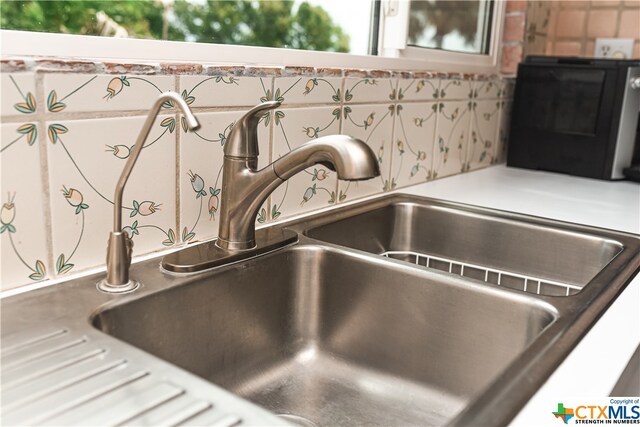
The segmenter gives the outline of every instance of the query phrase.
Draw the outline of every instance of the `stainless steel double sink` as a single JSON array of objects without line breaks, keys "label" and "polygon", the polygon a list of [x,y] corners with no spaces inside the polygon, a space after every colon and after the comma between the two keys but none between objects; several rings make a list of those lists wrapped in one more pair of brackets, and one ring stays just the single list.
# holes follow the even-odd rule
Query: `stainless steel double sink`
[{"label": "stainless steel double sink", "polygon": [[391,196],[282,225],[300,233],[299,243],[255,259],[185,278],[175,286],[103,307],[94,314],[93,323],[99,329],[212,382],[299,425],[382,425],[503,424],[514,416],[633,277],[640,267],[639,238],[631,235],[473,207],[408,196]]},{"label": "stainless steel double sink", "polygon": [[[164,360],[280,416],[279,421],[307,426],[364,425],[503,425],[513,418],[627,285],[640,268],[640,239],[633,235],[424,198],[394,195],[345,207],[280,225],[299,234],[297,243],[256,258],[194,274],[178,275],[158,270],[158,259],[136,264],[131,273],[144,286],[130,295],[98,299],[88,288],[98,277],[88,278],[68,290],[82,288],[84,308],[90,308],[90,321],[95,328],[148,353],[148,361]],[[50,291],[48,303],[63,303]]]}]

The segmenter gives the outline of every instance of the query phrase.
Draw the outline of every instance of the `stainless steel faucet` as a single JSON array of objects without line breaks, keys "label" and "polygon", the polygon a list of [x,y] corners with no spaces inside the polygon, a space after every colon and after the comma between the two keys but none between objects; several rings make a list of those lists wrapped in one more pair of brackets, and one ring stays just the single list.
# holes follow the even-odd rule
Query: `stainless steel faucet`
[{"label": "stainless steel faucet", "polygon": [[372,178],[380,174],[377,158],[369,146],[359,140],[346,135],[333,135],[320,138],[304,144],[260,170],[257,170],[258,152],[257,125],[264,113],[281,105],[277,100],[255,106],[236,122],[225,144],[224,153],[222,192],[221,196],[219,236],[216,242],[218,247],[229,252],[245,251],[256,247],[255,222],[259,210],[266,199],[279,185],[294,175],[315,164],[320,163],[337,172],[338,178],[345,180],[363,180]]},{"label": "stainless steel faucet", "polygon": [[193,131],[200,127],[199,123],[186,102],[176,92],[165,92],[159,96],[151,108],[144,124],[139,134],[134,147],[117,182],[114,197],[114,217],[113,230],[110,234],[108,243],[106,264],[107,268],[107,277],[98,283],[98,288],[104,292],[117,293],[128,292],[137,288],[139,284],[129,278],[129,270],[131,262],[133,242],[126,232],[122,230],[122,202],[124,188],[159,112],[163,103],[167,101],[173,102],[184,114],[188,128]]}]

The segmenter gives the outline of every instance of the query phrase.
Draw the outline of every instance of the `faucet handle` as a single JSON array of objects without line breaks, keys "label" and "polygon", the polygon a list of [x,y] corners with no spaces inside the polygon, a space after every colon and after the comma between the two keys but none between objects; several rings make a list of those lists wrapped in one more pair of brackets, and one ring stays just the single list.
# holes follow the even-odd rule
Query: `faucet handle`
[{"label": "faucet handle", "polygon": [[260,118],[268,111],[277,108],[281,105],[281,101],[268,101],[254,107],[250,110],[235,123],[225,144],[225,156],[229,157],[244,158],[257,158],[259,154],[257,132],[257,128]]}]

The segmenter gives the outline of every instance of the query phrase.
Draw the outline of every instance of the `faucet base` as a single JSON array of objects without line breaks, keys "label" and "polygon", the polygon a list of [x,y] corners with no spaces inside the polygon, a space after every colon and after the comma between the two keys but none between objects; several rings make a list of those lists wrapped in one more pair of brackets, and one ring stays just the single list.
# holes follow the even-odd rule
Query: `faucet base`
[{"label": "faucet base", "polygon": [[111,285],[104,279],[99,281],[96,285],[97,289],[104,293],[125,293],[132,292],[137,289],[140,285],[139,283],[133,280],[129,280],[127,284],[121,285]]},{"label": "faucet base", "polygon": [[256,247],[242,251],[221,248],[213,241],[191,246],[168,255],[164,257],[161,264],[162,268],[170,272],[179,273],[193,273],[221,266],[256,257],[297,242],[298,234],[290,230],[279,228],[270,227],[256,231]]},{"label": "faucet base", "polygon": [[216,246],[217,246],[224,250],[230,251],[242,251],[255,249],[257,246],[255,239],[247,242],[232,242],[218,237],[215,242]]}]

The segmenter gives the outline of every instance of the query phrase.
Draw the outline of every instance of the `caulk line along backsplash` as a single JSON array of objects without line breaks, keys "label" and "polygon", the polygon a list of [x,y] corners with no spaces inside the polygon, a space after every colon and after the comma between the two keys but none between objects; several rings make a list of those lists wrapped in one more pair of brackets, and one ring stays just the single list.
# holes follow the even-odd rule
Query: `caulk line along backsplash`
[{"label": "caulk line along backsplash", "polygon": [[377,154],[383,175],[365,182],[339,182],[335,173],[322,166],[311,168],[290,179],[273,193],[260,212],[257,222],[266,223],[352,200],[503,162],[512,82],[495,76],[286,67],[282,68],[229,67],[177,64],[113,64],[75,61],[4,59],[2,63],[2,141],[0,152],[2,165],[1,272],[2,290],[95,268],[104,264],[107,238],[112,222],[114,187],[148,111],[158,94],[171,90],[179,92],[201,121],[202,129],[187,133],[184,119],[170,103],[165,104],[124,193],[126,230],[133,236],[135,256],[212,238],[217,235],[224,144],[235,121],[250,107],[269,100],[281,100],[283,106],[261,118],[259,129],[261,167],[306,142],[328,134],[345,133],[364,140]]}]

